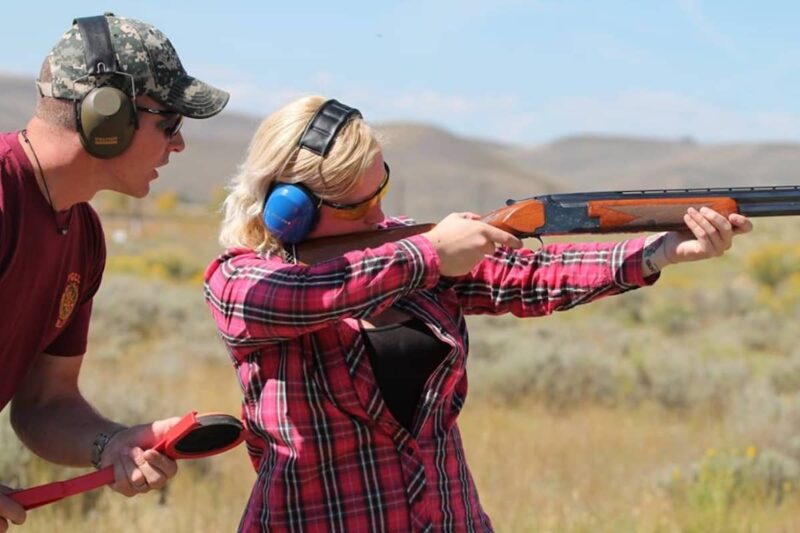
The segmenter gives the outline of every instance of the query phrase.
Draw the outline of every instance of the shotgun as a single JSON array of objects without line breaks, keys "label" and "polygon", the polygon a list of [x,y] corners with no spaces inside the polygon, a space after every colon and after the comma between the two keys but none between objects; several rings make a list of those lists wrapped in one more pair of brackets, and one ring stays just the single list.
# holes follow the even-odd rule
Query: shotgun
[{"label": "shotgun", "polygon": [[[727,217],[732,212],[751,217],[788,216],[800,214],[800,186],[752,187],[664,189],[556,194],[543,195],[520,200],[507,200],[506,206],[484,215],[481,220],[521,238],[539,237],[550,235],[627,233],[664,231],[687,229],[682,218],[689,207],[708,207]],[[371,248],[429,231],[435,224],[417,224],[345,235],[307,240],[288,249],[296,258],[306,264],[314,264],[343,254],[351,250]]]}]

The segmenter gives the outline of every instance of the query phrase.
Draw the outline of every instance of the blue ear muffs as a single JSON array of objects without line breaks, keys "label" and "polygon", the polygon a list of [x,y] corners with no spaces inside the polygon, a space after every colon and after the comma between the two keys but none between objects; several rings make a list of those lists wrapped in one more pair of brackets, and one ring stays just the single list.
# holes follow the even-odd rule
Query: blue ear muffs
[{"label": "blue ear muffs", "polygon": [[[267,195],[263,210],[262,217],[268,231],[283,244],[295,244],[301,242],[316,226],[318,219],[318,210],[321,202],[311,190],[301,184],[289,184],[281,183],[274,186]],[[338,132],[352,118],[362,116],[359,110],[342,104],[336,100],[332,99],[323,103],[306,126],[298,144],[298,148],[308,150],[323,158],[327,156]]]},{"label": "blue ear muffs", "polygon": [[295,244],[301,241],[316,227],[319,202],[313,193],[301,184],[286,184],[282,183],[274,186],[267,197],[263,211],[263,220],[269,232],[284,244]]}]

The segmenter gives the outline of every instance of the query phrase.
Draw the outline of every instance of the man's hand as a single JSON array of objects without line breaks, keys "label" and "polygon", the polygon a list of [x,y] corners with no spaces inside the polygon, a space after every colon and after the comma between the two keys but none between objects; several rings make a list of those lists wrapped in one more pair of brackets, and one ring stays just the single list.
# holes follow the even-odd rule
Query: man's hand
[{"label": "man's hand", "polygon": [[0,533],[6,532],[9,527],[9,521],[14,524],[18,525],[24,523],[26,516],[25,510],[17,502],[4,495],[13,490],[3,485],[0,485]]},{"label": "man's hand", "polygon": [[180,421],[179,416],[132,427],[115,434],[108,443],[102,455],[101,466],[114,465],[115,481],[111,488],[129,497],[141,493],[163,488],[168,480],[177,474],[177,463],[165,455],[150,449],[162,439],[172,427]]},{"label": "man's hand", "polygon": [[751,232],[753,228],[751,221],[745,216],[733,213],[728,218],[704,206],[699,211],[691,207],[683,218],[689,230],[668,232],[663,240],[665,259],[671,263],[678,263],[696,261],[721,256],[731,247],[734,236]]}]

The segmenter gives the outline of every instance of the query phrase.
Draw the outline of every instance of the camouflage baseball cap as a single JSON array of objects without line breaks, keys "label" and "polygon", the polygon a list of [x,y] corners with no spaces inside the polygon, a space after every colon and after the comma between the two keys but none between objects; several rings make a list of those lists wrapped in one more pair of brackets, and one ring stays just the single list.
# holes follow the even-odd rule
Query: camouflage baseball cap
[{"label": "camouflage baseball cap", "polygon": [[[229,94],[187,74],[171,42],[161,31],[146,22],[106,14],[112,45],[117,61],[117,70],[132,76],[136,96],[146,95],[161,103],[169,110],[191,118],[208,118],[220,112],[229,101]],[[94,87],[108,84],[116,86],[130,95],[131,89],[131,79],[126,76],[88,75],[83,38],[76,23],[55,44],[48,57],[52,78],[50,83],[37,82],[42,96],[74,100],[79,99]]]}]

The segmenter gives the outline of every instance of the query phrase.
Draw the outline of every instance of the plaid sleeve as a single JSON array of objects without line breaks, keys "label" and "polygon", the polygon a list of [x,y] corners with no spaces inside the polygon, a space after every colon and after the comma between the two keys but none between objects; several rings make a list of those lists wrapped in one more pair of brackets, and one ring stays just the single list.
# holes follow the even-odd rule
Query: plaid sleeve
[{"label": "plaid sleeve", "polygon": [[350,252],[340,257],[311,266],[290,264],[276,258],[265,258],[252,252],[241,253],[231,252],[212,262],[205,274],[205,297],[224,340],[232,346],[253,345],[290,338],[305,334],[344,318],[363,318],[378,313],[406,294],[419,289],[433,287],[439,280],[439,259],[432,246],[424,237],[416,236],[398,242],[385,244],[377,248]]},{"label": "plaid sleeve", "polygon": [[477,265],[469,275],[455,281],[453,288],[459,296],[464,312],[475,314],[498,314],[510,312],[518,316],[538,316],[568,309],[578,305],[654,283],[659,278],[658,274],[644,278],[642,268],[642,255],[645,239],[642,237],[618,242],[611,242],[547,245],[538,250],[513,250],[503,247]]}]

